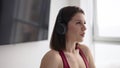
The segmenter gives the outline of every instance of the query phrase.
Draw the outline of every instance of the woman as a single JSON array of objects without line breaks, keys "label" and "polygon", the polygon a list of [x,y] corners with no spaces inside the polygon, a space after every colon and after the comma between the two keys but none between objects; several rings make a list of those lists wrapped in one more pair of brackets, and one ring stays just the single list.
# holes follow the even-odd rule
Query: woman
[{"label": "woman", "polygon": [[51,39],[50,45],[51,49],[50,51],[46,53],[41,62],[40,68],[95,68],[95,67],[91,53],[89,49],[86,45],[80,44],[80,42],[82,42],[84,37],[86,28],[85,25],[86,24],[84,16],[85,15],[83,10],[81,8],[74,6],[68,6],[63,8],[59,11],[55,24],[55,25]]}]

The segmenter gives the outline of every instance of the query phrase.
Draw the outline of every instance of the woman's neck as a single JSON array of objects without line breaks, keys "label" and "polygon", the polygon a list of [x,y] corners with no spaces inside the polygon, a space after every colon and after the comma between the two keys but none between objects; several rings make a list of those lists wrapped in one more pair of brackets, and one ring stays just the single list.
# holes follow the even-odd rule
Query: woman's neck
[{"label": "woman's neck", "polygon": [[66,47],[65,52],[73,53],[77,50],[75,49],[76,47],[76,43],[78,42],[67,41],[66,43]]}]

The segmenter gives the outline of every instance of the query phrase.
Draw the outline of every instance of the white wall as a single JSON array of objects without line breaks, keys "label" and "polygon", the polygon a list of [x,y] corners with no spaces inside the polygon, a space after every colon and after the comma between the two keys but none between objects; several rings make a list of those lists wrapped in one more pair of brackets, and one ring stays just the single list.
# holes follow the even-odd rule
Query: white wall
[{"label": "white wall", "polygon": [[[45,53],[49,50],[49,43],[50,39],[54,24],[56,17],[57,14],[60,8],[64,6],[70,5],[74,5],[79,6],[80,4],[80,0],[75,1],[77,0],[51,0],[50,16],[49,27],[49,39],[45,41],[40,41],[27,43],[15,44],[0,46],[0,68],[39,68],[39,67],[41,60],[41,59]],[[91,10],[86,10],[85,8],[86,15],[88,16],[87,18],[88,26],[87,24],[88,30],[86,32],[86,38],[84,42],[82,43],[86,43],[88,46],[91,45],[92,42],[91,37],[91,26],[89,26],[89,22],[91,22],[90,19],[91,19],[91,15],[88,15],[90,14],[86,12]]]},{"label": "white wall", "polygon": [[39,68],[40,61],[40,57],[41,59],[42,57],[47,50],[49,50],[47,41],[42,41],[44,42],[38,42],[24,43],[19,44],[9,45],[0,46],[0,68]]},{"label": "white wall", "polygon": [[97,68],[120,68],[120,44],[118,43],[111,43],[99,42],[95,42],[95,56]]}]

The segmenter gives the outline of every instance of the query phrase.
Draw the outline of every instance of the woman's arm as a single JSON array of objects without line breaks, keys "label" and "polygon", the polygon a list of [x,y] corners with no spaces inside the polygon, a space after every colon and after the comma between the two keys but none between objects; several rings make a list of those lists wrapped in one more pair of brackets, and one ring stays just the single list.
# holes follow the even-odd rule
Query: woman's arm
[{"label": "woman's arm", "polygon": [[59,58],[58,54],[53,51],[50,51],[47,53],[46,54],[42,59],[41,63],[40,68],[58,68],[59,66]]}]

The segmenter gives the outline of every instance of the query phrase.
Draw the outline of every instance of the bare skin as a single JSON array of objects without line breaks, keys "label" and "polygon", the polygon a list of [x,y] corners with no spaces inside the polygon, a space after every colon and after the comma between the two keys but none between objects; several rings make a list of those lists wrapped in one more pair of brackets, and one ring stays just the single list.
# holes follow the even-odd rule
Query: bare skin
[{"label": "bare skin", "polygon": [[[44,57],[42,60],[42,62],[40,68],[63,68],[63,64],[60,54],[59,56],[59,52],[54,50],[50,50]],[[64,52],[67,59],[68,63],[69,64],[71,68],[86,68],[84,63],[83,60],[79,54],[79,51],[77,50],[76,49],[75,53]],[[91,54],[88,48],[89,47],[87,47],[84,45],[80,45],[79,47],[81,48],[87,58],[88,62],[90,63],[89,66],[91,68],[95,68],[94,62]]]},{"label": "bare skin", "polygon": [[[76,43],[84,41],[83,40],[86,28],[85,26],[85,22],[84,15],[81,13],[76,13],[69,22],[68,27],[68,29],[66,33],[66,49],[64,50],[63,51],[65,55],[65,56],[67,59],[68,65],[69,63],[70,68],[86,68],[85,64],[82,58],[79,54],[79,50],[74,48],[76,47]],[[41,63],[40,68],[63,68],[63,64],[60,54],[59,56],[59,52],[54,50],[49,50],[51,51],[47,52],[43,58]],[[87,58],[87,59],[89,63],[89,68],[95,68],[95,67],[92,55],[89,49],[86,45],[80,44],[77,46],[80,47]]]}]

